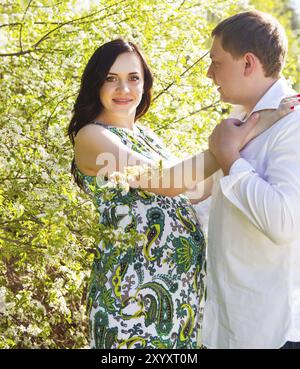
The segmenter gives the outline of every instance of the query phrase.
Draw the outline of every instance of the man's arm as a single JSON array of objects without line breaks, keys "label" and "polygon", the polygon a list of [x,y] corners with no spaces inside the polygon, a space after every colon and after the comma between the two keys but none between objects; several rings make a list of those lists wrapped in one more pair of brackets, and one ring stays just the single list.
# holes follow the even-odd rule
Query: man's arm
[{"label": "man's arm", "polygon": [[300,129],[299,122],[294,120],[284,125],[272,143],[266,169],[262,178],[245,159],[238,159],[231,167],[228,176],[223,177],[220,181],[221,190],[228,200],[244,213],[253,224],[276,244],[288,244],[298,237],[300,233]]}]

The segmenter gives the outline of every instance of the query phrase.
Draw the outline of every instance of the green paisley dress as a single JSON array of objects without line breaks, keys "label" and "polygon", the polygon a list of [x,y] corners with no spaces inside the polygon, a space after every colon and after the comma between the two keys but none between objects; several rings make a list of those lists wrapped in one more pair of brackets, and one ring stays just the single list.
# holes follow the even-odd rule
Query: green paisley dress
[{"label": "green paisley dress", "polygon": [[[197,348],[198,336],[200,329],[200,304],[204,297],[205,282],[205,240],[194,210],[187,197],[182,195],[173,198],[154,194],[140,189],[130,188],[127,194],[113,187],[110,188],[111,196],[104,196],[101,187],[105,180],[83,174],[77,167],[78,174],[81,178],[86,192],[90,194],[100,216],[99,222],[112,231],[119,229],[128,232],[133,229],[139,234],[144,234],[146,241],[142,244],[138,241],[134,247],[123,248],[100,240],[95,254],[88,291],[87,304],[89,322],[90,348],[110,348],[114,349],[135,348],[155,349],[160,348]],[[174,160],[174,156],[166,149],[156,135],[149,129],[136,124],[133,130],[105,125],[99,122],[92,122],[108,129],[117,136],[123,144],[150,159]]]}]

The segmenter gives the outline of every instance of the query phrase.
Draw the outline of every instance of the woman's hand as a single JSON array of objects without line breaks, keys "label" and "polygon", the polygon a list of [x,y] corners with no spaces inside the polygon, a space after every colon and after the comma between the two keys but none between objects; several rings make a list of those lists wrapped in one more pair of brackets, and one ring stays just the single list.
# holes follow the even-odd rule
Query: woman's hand
[{"label": "woman's hand", "polygon": [[263,110],[259,111],[260,117],[257,125],[255,125],[253,129],[246,138],[244,145],[245,145],[251,140],[269,128],[275,123],[282,118],[294,111],[294,107],[300,104],[300,94],[284,98],[279,105],[278,109],[273,109]]}]

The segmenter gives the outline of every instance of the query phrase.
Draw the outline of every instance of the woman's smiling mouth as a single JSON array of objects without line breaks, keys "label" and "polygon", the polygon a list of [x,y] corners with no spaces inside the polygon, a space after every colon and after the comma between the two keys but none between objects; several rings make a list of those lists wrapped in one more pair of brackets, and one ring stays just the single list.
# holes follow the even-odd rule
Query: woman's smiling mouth
[{"label": "woman's smiling mouth", "polygon": [[118,99],[113,99],[113,102],[120,105],[125,105],[130,103],[134,100],[132,99],[124,99],[120,98]]}]

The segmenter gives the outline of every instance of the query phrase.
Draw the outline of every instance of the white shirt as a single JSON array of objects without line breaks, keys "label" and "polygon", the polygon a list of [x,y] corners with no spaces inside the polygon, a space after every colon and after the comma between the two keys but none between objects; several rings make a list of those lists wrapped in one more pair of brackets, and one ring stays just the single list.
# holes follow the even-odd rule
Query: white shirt
[{"label": "white shirt", "polygon": [[[209,348],[280,348],[287,341],[300,341],[300,111],[296,110],[280,120],[262,134],[251,141],[241,152],[241,157],[232,166],[228,176],[223,176],[223,172],[219,171],[215,174],[211,200],[208,233],[207,268],[207,299],[205,307],[202,336],[203,344]],[[266,93],[252,111],[270,108],[277,108],[282,98],[296,93],[289,88],[285,79],[281,77]]]}]

